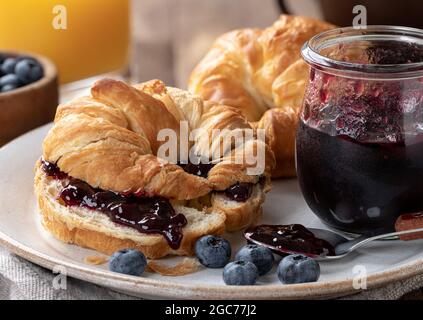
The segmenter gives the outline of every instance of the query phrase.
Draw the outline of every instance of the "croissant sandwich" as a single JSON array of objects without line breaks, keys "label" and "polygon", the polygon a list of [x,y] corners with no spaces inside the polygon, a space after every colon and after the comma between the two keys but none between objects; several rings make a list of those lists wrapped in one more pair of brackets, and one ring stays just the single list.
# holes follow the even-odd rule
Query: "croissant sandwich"
[{"label": "croissant sandwich", "polygon": [[295,177],[294,151],[295,147],[295,139],[299,110],[301,106],[309,70],[300,53],[302,45],[316,34],[330,29],[335,26],[313,19],[299,16],[282,15],[272,26],[264,30],[256,29],[246,29],[230,32],[217,39],[208,53],[193,71],[189,81],[189,90],[205,99],[213,101],[238,108],[256,128],[264,129],[266,133],[266,139],[276,157],[276,166],[272,173],[272,177]]},{"label": "croissant sandwich", "polygon": [[[201,236],[242,229],[254,223],[260,215],[265,192],[269,190],[271,172],[275,164],[273,153],[263,140],[256,135],[247,135],[248,130],[255,132],[237,109],[214,103],[206,103],[200,98],[180,89],[166,87],[161,81],[157,80],[133,86],[119,81],[103,79],[93,85],[90,96],[80,98],[58,107],[53,127],[44,140],[42,157],[36,164],[35,188],[44,227],[60,240],[96,250],[108,254],[123,248],[136,248],[150,258],[159,258],[169,254],[191,255],[195,241]],[[174,163],[165,158],[166,150],[171,153],[170,143],[173,137],[178,149],[190,150],[197,162],[184,158],[179,153]],[[244,156],[250,154],[263,154],[262,170],[255,172],[253,163]],[[244,136],[242,143],[224,143],[226,137],[240,133]],[[186,141],[184,132],[193,139]]]}]

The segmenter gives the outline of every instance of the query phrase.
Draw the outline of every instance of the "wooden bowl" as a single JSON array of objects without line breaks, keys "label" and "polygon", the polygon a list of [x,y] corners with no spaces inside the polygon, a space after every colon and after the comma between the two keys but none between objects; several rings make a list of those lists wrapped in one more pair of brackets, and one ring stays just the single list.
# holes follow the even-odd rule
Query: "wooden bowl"
[{"label": "wooden bowl", "polygon": [[1,52],[8,56],[27,56],[35,58],[42,66],[44,70],[44,77],[33,83],[5,93],[0,93],[0,146],[20,135],[53,120],[58,103],[59,96],[58,91],[58,74],[55,65],[48,59],[39,55],[20,52]]}]

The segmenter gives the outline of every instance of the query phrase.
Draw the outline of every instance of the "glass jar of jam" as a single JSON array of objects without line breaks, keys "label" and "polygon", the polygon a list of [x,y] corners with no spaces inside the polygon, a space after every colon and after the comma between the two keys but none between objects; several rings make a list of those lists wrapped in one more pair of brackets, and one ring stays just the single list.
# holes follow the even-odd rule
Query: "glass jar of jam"
[{"label": "glass jar of jam", "polygon": [[302,52],[304,59],[311,67],[310,75],[302,110],[296,145],[297,171],[300,185],[306,201],[314,213],[329,226],[351,233],[359,234],[377,230],[392,230],[398,216],[408,213],[423,211],[423,30],[402,27],[370,26],[365,30],[347,28],[332,30],[316,36],[305,45]]}]

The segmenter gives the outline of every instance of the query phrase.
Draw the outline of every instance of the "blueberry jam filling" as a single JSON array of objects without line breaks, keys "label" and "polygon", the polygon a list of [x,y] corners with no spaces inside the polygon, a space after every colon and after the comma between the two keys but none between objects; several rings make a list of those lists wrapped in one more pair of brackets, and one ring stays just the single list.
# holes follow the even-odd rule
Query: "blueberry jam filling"
[{"label": "blueberry jam filling", "polygon": [[251,228],[245,231],[244,235],[248,242],[250,242],[265,246],[279,254],[286,255],[290,253],[302,253],[306,255],[320,256],[323,255],[335,255],[335,251],[333,246],[325,240],[317,238],[310,230],[301,225],[295,224],[291,225],[264,225]]},{"label": "blueberry jam filling", "polygon": [[252,193],[252,190],[253,184],[249,183],[238,183],[225,190],[224,192],[225,196],[234,201],[239,202],[243,202],[247,201],[250,197]]},{"label": "blueberry jam filling", "polygon": [[[233,201],[240,202],[244,202],[248,200],[252,194],[252,190],[253,184],[249,183],[238,183],[223,191],[224,195]],[[177,163],[184,171],[190,174],[205,178],[207,178],[209,172],[215,165],[211,163],[204,163],[194,164],[190,162],[186,164],[181,163]]]},{"label": "blueberry jam filling", "polygon": [[179,166],[186,172],[190,174],[205,178],[207,178],[209,172],[214,166],[214,164],[210,163],[202,163],[194,164],[190,162],[186,163],[178,163]]},{"label": "blueberry jam filling", "polygon": [[59,198],[68,206],[77,206],[86,208],[92,210],[96,210],[108,215],[111,220],[116,223],[133,228],[142,233],[163,235],[172,249],[178,249],[182,239],[182,229],[187,223],[186,217],[182,214],[177,214],[168,200],[160,197],[143,197],[133,194],[125,195],[99,189],[93,188],[83,181],[69,177],[64,173],[54,164],[42,161],[42,168],[47,175],[56,179],[61,179],[68,178],[69,182],[64,189],[60,191]]},{"label": "blueberry jam filling", "polygon": [[57,179],[62,180],[60,179],[64,179],[68,177],[68,175],[60,170],[56,165],[43,160],[41,160],[41,165],[43,170],[47,176]]}]

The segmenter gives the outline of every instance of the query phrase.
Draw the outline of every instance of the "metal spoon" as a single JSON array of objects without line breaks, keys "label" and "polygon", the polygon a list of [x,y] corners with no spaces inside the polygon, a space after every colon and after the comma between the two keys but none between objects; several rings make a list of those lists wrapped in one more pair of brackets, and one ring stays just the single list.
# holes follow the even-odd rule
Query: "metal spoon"
[{"label": "metal spoon", "polygon": [[398,236],[423,232],[423,228],[409,230],[397,232],[378,234],[377,232],[372,234],[366,234],[354,239],[350,240],[343,236],[329,230],[320,229],[312,228],[308,229],[318,238],[328,241],[335,249],[335,255],[315,256],[314,258],[321,261],[324,260],[337,260],[345,257],[354,251],[363,246],[373,241],[393,238]]},{"label": "metal spoon", "polygon": [[[350,240],[339,234],[329,230],[313,228],[306,228],[309,232],[313,233],[316,238],[324,240],[330,244],[335,250],[335,254],[329,255],[327,253],[319,255],[302,252],[293,250],[287,247],[277,246],[259,241],[250,236],[248,230],[244,234],[248,242],[267,247],[277,254],[285,256],[292,254],[302,254],[320,261],[324,261],[337,260],[345,257],[354,251],[368,243],[376,240],[391,239],[398,236],[423,232],[423,228],[409,230],[389,233],[385,233],[382,231],[376,231],[370,234],[365,234],[357,238]],[[326,249],[321,251],[327,251]]]}]

